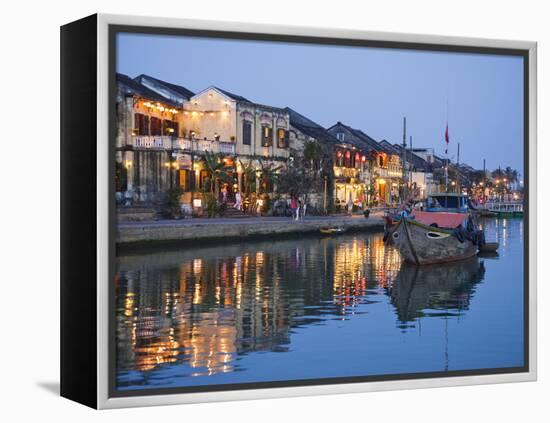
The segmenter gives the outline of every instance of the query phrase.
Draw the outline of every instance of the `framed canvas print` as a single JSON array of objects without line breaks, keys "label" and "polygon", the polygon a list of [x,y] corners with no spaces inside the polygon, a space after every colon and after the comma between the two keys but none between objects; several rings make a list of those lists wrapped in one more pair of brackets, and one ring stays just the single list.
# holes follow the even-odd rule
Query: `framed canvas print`
[{"label": "framed canvas print", "polygon": [[536,379],[536,43],[524,42],[107,15],[97,14],[61,27],[61,395],[95,408],[105,408],[507,382],[530,381]]}]

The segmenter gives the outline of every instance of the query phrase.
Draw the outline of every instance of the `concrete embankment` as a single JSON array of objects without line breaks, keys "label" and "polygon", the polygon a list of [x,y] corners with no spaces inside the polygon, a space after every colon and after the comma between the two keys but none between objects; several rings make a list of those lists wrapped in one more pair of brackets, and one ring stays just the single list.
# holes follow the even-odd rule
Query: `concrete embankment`
[{"label": "concrete embankment", "polygon": [[342,227],[348,232],[368,230],[374,231],[383,230],[384,221],[376,216],[368,219],[356,217],[331,217],[329,218],[313,218],[300,221],[294,221],[290,219],[272,219],[268,218],[228,220],[229,219],[211,220],[204,219],[177,221],[120,223],[117,228],[116,243],[120,246],[143,246],[165,244],[188,243],[196,241],[203,241],[271,237],[318,233],[321,228],[332,227]]}]

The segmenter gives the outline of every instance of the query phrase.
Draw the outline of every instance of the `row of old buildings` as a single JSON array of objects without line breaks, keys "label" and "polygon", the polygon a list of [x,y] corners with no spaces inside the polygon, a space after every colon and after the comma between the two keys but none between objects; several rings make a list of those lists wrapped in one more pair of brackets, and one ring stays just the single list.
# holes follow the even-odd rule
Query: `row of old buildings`
[{"label": "row of old buildings", "polygon": [[389,205],[399,203],[405,184],[425,197],[428,193],[438,189],[438,184],[433,175],[447,164],[429,149],[413,149],[383,140],[377,141],[361,130],[339,122],[328,128],[323,127],[307,117],[288,107],[281,108],[258,103],[213,85],[197,93],[185,88],[144,74],[134,78],[117,73],[116,110],[116,191],[119,205],[159,205],[169,189],[176,186],[183,192],[180,200],[183,208],[189,211],[201,206],[200,193],[204,191],[210,176],[204,162],[206,152],[216,153],[230,171],[231,181],[226,185],[230,195],[243,189],[247,172],[252,168],[260,172],[268,166],[281,172],[297,159],[304,158],[308,144],[317,144],[331,157],[324,161],[324,174],[329,176],[324,192],[311,196],[309,200],[325,207],[353,203],[361,207],[376,205]]}]

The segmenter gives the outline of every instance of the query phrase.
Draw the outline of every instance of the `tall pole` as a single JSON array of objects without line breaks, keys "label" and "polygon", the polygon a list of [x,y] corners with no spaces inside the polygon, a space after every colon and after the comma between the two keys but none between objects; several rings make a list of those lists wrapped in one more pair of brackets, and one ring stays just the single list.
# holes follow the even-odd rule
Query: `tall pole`
[{"label": "tall pole", "polygon": [[[410,152],[409,157],[411,160],[411,162],[412,162],[412,151],[413,139],[412,135],[410,135],[409,140],[410,140],[409,145],[409,150]],[[408,164],[412,165],[409,168],[409,170],[408,179],[412,187],[412,176],[413,168],[412,163],[410,163]]]},{"label": "tall pole", "polygon": [[[446,148],[445,153],[446,153],[445,174],[445,191],[447,194],[448,190],[448,165],[449,167],[448,148],[449,141],[448,132],[448,118],[449,114],[448,110],[449,108],[448,95],[447,93],[446,108],[446,129],[445,136]],[[447,197],[444,198],[447,200]],[[447,204],[445,204],[446,208]]]},{"label": "tall pole", "polygon": [[326,214],[327,211],[327,176],[324,176],[324,190],[323,203],[323,207]]},{"label": "tall pole", "polygon": [[402,156],[402,174],[403,182],[402,197],[402,201],[404,201],[406,196],[407,176],[406,171],[407,173],[406,166],[407,166],[406,161],[406,149],[407,145],[406,140],[406,117],[404,117],[403,120],[403,133]]},{"label": "tall pole", "polygon": [[483,162],[483,178],[482,183],[483,181],[482,190],[482,197],[484,203],[485,201],[485,192],[486,186],[485,188],[486,176],[486,160],[484,157]]},{"label": "tall pole", "polygon": [[456,184],[457,188],[457,192],[460,193],[460,167],[459,169],[460,161],[460,143],[457,143],[457,179]]}]

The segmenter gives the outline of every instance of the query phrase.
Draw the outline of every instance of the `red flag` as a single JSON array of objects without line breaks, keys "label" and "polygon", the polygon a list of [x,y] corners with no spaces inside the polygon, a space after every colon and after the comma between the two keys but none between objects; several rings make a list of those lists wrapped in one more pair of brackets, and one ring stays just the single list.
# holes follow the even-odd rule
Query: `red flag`
[{"label": "red flag", "polygon": [[447,122],[445,133],[445,141],[447,145],[446,148],[445,152],[447,155],[448,151],[449,137],[448,124]]}]

